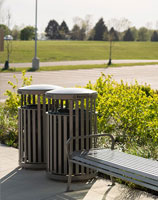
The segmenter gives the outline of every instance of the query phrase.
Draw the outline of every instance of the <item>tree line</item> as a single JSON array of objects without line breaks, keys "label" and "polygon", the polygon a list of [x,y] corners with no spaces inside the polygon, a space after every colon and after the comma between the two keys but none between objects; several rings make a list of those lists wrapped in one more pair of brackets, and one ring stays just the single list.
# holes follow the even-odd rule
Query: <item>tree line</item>
[{"label": "tree line", "polygon": [[[49,21],[47,26],[46,26],[44,35],[46,39],[53,40],[85,40],[106,41],[158,41],[158,31],[144,27],[142,27],[138,29],[134,27],[127,27],[126,30],[122,31],[115,30],[115,29],[112,25],[109,29],[107,25],[106,25],[103,18],[100,18],[93,28],[91,27],[88,20],[77,20],[72,29],[69,29],[69,28],[66,22],[64,21],[60,24],[54,19]],[[0,24],[0,28],[4,30],[5,34],[6,35],[10,34],[12,35],[14,40],[33,40],[35,37],[35,30],[33,26],[27,26],[19,30],[17,26],[16,26],[11,30],[5,25],[4,24]],[[124,25],[121,24],[120,22],[120,27]],[[128,24],[127,21],[126,24]]]},{"label": "tree line", "polygon": [[101,17],[92,29],[88,30],[86,23],[76,24],[75,23],[73,27],[70,31],[68,27],[68,26],[64,20],[60,25],[56,20],[50,20],[45,30],[46,36],[48,39],[52,40],[56,40],[56,39],[60,40],[64,39],[75,40],[86,40],[107,41],[111,40],[116,41],[158,41],[158,32],[155,30],[149,29],[145,27],[142,27],[138,29],[134,28],[136,27],[131,27],[126,30],[122,32],[115,30],[112,26],[108,31],[108,28],[105,23],[103,19]]}]

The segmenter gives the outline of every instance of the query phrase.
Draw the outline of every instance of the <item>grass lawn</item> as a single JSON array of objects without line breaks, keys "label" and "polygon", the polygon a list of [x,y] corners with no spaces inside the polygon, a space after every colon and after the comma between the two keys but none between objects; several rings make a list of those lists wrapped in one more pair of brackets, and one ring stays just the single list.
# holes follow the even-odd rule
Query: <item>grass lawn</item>
[{"label": "grass lawn", "polygon": [[[95,41],[38,41],[38,50],[37,54],[41,62],[54,61],[60,61],[81,60],[91,60],[108,59],[109,53],[109,42]],[[112,55],[112,59],[158,59],[158,42],[114,42],[113,45]],[[12,53],[10,58],[10,62],[16,63],[31,62],[34,55],[34,41],[13,41],[12,46]],[[5,52],[0,52],[0,62],[3,63],[6,59],[6,49]]]}]

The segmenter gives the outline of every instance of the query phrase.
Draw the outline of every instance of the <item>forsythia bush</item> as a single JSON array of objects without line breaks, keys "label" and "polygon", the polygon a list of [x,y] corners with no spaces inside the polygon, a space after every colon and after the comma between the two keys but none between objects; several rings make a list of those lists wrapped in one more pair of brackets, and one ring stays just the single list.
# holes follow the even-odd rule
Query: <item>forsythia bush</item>
[{"label": "forsythia bush", "polygon": [[122,80],[120,84],[115,81],[111,79],[113,77],[102,74],[100,78],[96,82],[93,86],[90,81],[86,88],[95,90],[98,92],[97,107],[96,107],[98,114],[98,132],[104,132],[111,133],[115,138],[117,147],[124,151],[135,154],[145,157],[151,157],[157,160],[158,156],[158,100],[158,96],[157,92],[151,89],[149,85],[141,86],[136,82],[132,85],[125,84]]},{"label": "forsythia bush", "polygon": [[[11,146],[17,147],[18,137],[18,108],[20,105],[20,97],[17,92],[18,80],[16,77],[17,76],[14,76],[16,83],[17,84],[13,84],[13,83],[9,81],[8,84],[12,87],[13,91],[7,90],[6,89],[5,95],[8,96],[5,102],[5,103],[0,105],[0,142],[8,145]],[[23,71],[22,74],[22,86],[29,85],[30,85],[32,81],[32,77],[28,78],[25,75],[25,71]]]}]

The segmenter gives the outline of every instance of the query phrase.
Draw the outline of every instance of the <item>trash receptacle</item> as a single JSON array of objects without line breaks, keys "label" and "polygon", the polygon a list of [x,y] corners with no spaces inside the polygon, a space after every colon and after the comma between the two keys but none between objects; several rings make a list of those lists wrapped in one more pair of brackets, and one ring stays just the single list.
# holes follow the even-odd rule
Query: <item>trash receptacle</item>
[{"label": "trash receptacle", "polygon": [[45,92],[56,89],[61,87],[53,85],[32,85],[28,86],[22,87],[18,89],[18,93],[21,95],[21,106],[18,110],[19,126],[19,165],[22,167],[26,168],[41,169],[45,169],[46,167],[46,111],[49,109],[50,105],[50,101],[46,102],[45,96]]},{"label": "trash receptacle", "polygon": [[[47,165],[46,169],[48,177],[57,180],[66,181],[68,173],[68,162],[66,152],[65,150],[66,146],[66,141],[72,136],[82,136],[94,134],[97,132],[97,116],[95,110],[95,105],[97,94],[97,92],[88,89],[78,88],[64,88],[60,89],[57,89],[53,91],[48,91],[45,97],[52,101],[51,109],[47,113]],[[94,171],[84,167],[79,166],[76,163],[73,167],[73,176],[72,180],[76,181],[77,180],[86,180],[94,176]],[[72,145],[70,147],[70,151],[88,149],[92,147],[92,139],[86,139],[81,137],[81,139],[74,140]]]}]

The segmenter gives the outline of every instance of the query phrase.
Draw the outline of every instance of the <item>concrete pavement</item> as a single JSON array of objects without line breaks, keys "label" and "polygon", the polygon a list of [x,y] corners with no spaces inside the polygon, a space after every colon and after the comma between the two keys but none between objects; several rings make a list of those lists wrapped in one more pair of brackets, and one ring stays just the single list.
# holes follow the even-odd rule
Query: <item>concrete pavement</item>
[{"label": "concrete pavement", "polygon": [[88,182],[72,183],[72,192],[65,192],[66,188],[66,183],[51,180],[46,177],[45,171],[26,170],[18,167],[18,150],[14,148],[5,146],[0,144],[0,176],[1,180],[0,191],[0,200],[106,200],[158,200],[158,197],[146,192],[131,189],[125,186],[120,184],[116,184],[115,186],[110,186],[111,182],[109,180],[101,179],[95,179]]},{"label": "concrete pavement", "polygon": [[[86,65],[103,64],[107,64],[108,62],[108,60],[83,60],[79,61],[65,61],[49,62],[40,62],[40,67],[44,67],[48,66],[46,67],[53,66],[64,66],[73,65],[71,66],[80,65]],[[125,63],[145,63],[158,62],[158,60],[112,60],[113,65],[114,64]],[[10,63],[10,67],[14,68],[19,67],[17,68],[22,67],[20,68],[25,67],[32,67],[32,63]],[[4,64],[0,64],[0,67],[3,68],[4,66]]]}]

